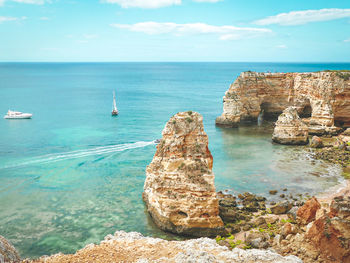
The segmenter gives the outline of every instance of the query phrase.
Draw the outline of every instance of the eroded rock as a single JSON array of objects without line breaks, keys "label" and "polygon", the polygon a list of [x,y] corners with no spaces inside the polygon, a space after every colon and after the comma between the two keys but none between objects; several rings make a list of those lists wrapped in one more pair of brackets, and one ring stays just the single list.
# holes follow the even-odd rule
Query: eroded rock
[{"label": "eroded rock", "polygon": [[317,199],[314,197],[310,199],[303,205],[303,206],[298,209],[297,214],[298,220],[299,220],[301,224],[307,224],[314,220],[315,220],[315,218],[317,210],[321,208],[321,206]]},{"label": "eroded rock", "polygon": [[226,92],[223,101],[223,114],[216,119],[216,124],[232,127],[238,126],[240,122],[249,121],[257,122],[259,114],[263,111],[265,118],[275,118],[282,113],[283,110],[290,106],[296,106],[298,113],[303,118],[308,118],[309,133],[321,135],[327,133],[334,134],[340,131],[333,125],[336,123],[350,128],[350,73],[346,72],[325,72],[303,73],[270,73],[242,72]]},{"label": "eroded rock", "polygon": [[18,262],[20,261],[20,257],[17,251],[9,241],[7,240],[2,236],[0,236],[0,262]]},{"label": "eroded rock", "polygon": [[308,129],[307,125],[302,122],[298,115],[296,107],[287,107],[279,117],[275,125],[274,131],[271,139],[275,142],[282,144],[303,145],[308,143]]},{"label": "eroded rock", "polygon": [[214,175],[212,172],[213,158],[208,148],[208,139],[203,127],[202,116],[195,112],[183,112],[175,115],[168,121],[162,133],[163,137],[157,147],[156,153],[152,161],[146,170],[146,180],[144,186],[143,199],[147,206],[149,212],[157,226],[164,230],[175,233],[196,236],[216,236],[224,231],[223,222],[219,216],[219,205],[215,190],[214,179]]}]

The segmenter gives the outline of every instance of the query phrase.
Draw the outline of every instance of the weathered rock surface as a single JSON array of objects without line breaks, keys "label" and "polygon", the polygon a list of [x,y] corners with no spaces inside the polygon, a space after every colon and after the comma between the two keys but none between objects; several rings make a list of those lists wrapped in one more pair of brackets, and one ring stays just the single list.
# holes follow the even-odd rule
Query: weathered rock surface
[{"label": "weathered rock surface", "polygon": [[7,240],[2,236],[0,236],[0,261],[1,263],[3,262],[7,263],[8,262],[18,262],[20,261],[20,257],[17,251],[8,240]]},{"label": "weathered rock surface", "polygon": [[314,197],[310,199],[304,204],[305,205],[298,209],[297,214],[298,219],[301,224],[307,224],[315,220],[315,218],[317,210],[321,208],[321,206],[317,199]]},{"label": "weathered rock surface", "polygon": [[278,202],[277,204],[270,207],[272,213],[278,215],[282,214],[286,214],[293,206],[289,201]]},{"label": "weathered rock surface", "polygon": [[332,202],[330,212],[315,220],[306,234],[306,238],[310,240],[312,244],[316,247],[327,257],[337,262],[350,263],[350,198],[337,197]]},{"label": "weathered rock surface", "polygon": [[310,143],[310,147],[315,148],[322,148],[324,146],[322,140],[322,139],[317,136],[313,136]]},{"label": "weathered rock surface", "polygon": [[296,107],[287,107],[283,112],[278,118],[277,122],[276,122],[272,138],[273,141],[282,144],[303,145],[308,143],[308,129],[307,125],[302,122],[298,115]]},{"label": "weathered rock surface", "polygon": [[183,241],[170,241],[154,238],[144,237],[139,233],[133,232],[127,233],[123,231],[118,231],[113,235],[109,235],[98,245],[91,244],[71,255],[58,254],[48,257],[43,257],[36,260],[26,262],[60,263],[77,262],[95,263],[116,262],[132,262],[145,263],[149,262],[160,263],[182,263],[195,262],[218,263],[230,262],[235,263],[303,263],[300,259],[294,256],[282,256],[274,252],[254,249],[246,250],[236,248],[231,251],[226,247],[218,245],[215,240],[207,238],[202,238]]},{"label": "weathered rock surface", "polygon": [[195,112],[183,112],[175,115],[168,121],[162,133],[163,137],[157,147],[156,153],[151,163],[146,170],[146,180],[144,186],[143,200],[145,201],[149,212],[157,226],[166,231],[193,236],[214,236],[224,231],[223,223],[219,215],[219,206],[215,191],[214,176],[212,172],[213,158],[208,148],[208,138],[204,130],[201,115]]},{"label": "weathered rock surface", "polygon": [[334,133],[338,131],[333,125],[350,127],[350,73],[346,72],[324,72],[302,73],[269,73],[243,72],[235,81],[226,92],[223,101],[223,114],[216,119],[216,124],[233,127],[244,121],[252,121],[256,122],[260,112],[264,111],[265,118],[275,118],[282,113],[283,110],[290,106],[296,106],[298,113],[302,118],[309,117],[308,125],[310,134],[315,134]]}]

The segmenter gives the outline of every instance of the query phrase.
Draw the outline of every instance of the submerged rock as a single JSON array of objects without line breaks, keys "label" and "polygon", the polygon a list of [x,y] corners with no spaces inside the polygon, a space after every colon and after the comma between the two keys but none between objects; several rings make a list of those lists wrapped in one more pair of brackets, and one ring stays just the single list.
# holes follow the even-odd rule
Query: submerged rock
[{"label": "submerged rock", "polygon": [[0,236],[0,262],[18,262],[20,261],[20,257],[17,251],[8,240],[7,240],[2,236]]},{"label": "submerged rock", "polygon": [[308,143],[308,129],[307,125],[302,122],[298,115],[296,107],[289,107],[283,111],[283,112],[278,118],[277,122],[276,122],[272,138],[273,141],[282,144],[303,145]]},{"label": "submerged rock", "polygon": [[203,119],[201,115],[195,112],[183,112],[175,115],[168,121],[162,133],[163,137],[157,147],[157,151],[152,161],[146,170],[146,180],[144,186],[143,199],[145,202],[149,212],[157,226],[163,230],[175,233],[196,236],[214,236],[224,232],[224,225],[222,220],[219,216],[219,204],[216,194],[214,182],[214,175],[212,171],[213,158],[208,148],[208,139],[203,127]]}]

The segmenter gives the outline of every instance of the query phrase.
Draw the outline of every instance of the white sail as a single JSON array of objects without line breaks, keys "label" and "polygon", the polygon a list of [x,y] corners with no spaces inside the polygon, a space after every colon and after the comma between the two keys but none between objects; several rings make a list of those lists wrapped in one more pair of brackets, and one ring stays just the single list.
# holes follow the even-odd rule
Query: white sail
[{"label": "white sail", "polygon": [[114,111],[118,111],[117,109],[116,102],[116,98],[114,90],[113,92],[113,109]]},{"label": "white sail", "polygon": [[114,116],[119,114],[116,104],[116,100],[115,91],[113,91],[113,106],[112,115]]}]

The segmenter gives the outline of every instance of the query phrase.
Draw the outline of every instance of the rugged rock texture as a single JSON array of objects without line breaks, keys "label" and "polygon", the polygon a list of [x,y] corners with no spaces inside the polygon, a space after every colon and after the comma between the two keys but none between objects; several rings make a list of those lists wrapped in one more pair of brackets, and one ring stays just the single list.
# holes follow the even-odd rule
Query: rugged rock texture
[{"label": "rugged rock texture", "polygon": [[315,148],[322,148],[324,146],[322,141],[321,138],[320,138],[317,136],[313,136],[310,143],[310,147]]},{"label": "rugged rock texture", "polygon": [[338,196],[330,200],[328,199],[320,202],[314,197],[306,202],[297,212],[298,216],[297,222],[287,223],[282,227],[280,234],[283,238],[282,240],[277,234],[272,245],[275,250],[283,255],[288,255],[293,254],[299,257],[306,263],[323,262],[346,263],[350,263],[350,196]]},{"label": "rugged rock texture", "polygon": [[236,80],[225,94],[223,101],[223,114],[215,120],[217,124],[221,125],[234,127],[243,121],[257,121],[260,112],[264,111],[265,118],[276,118],[285,109],[290,106],[296,106],[301,118],[310,117],[309,122],[309,132],[314,134],[333,133],[337,131],[333,126],[335,125],[339,126],[350,127],[350,72],[325,72],[303,73],[269,73],[243,72]]},{"label": "rugged rock texture", "polygon": [[0,236],[0,261],[1,263],[6,262],[4,263],[11,262],[18,262],[20,261],[20,257],[17,251],[16,250],[9,241],[4,238],[5,237]]},{"label": "rugged rock texture", "polygon": [[302,145],[308,143],[308,129],[307,125],[302,122],[298,115],[296,107],[287,107],[283,112],[278,118],[277,122],[276,122],[272,138],[273,141],[282,144],[287,144]]},{"label": "rugged rock texture", "polygon": [[321,206],[317,199],[314,197],[310,199],[304,204],[305,205],[298,209],[297,214],[298,219],[301,224],[307,224],[314,220],[315,220],[317,210],[321,208]]},{"label": "rugged rock texture", "polygon": [[339,262],[350,263],[350,198],[339,197],[332,200],[330,212],[325,214],[319,218],[315,220],[306,234],[306,238],[310,240],[313,245],[327,258]]},{"label": "rugged rock texture", "polygon": [[170,119],[166,125],[162,133],[163,136],[159,144],[155,155],[151,163],[146,170],[147,177],[144,186],[143,198],[147,206],[148,210],[154,221],[161,229],[175,233],[196,236],[214,236],[221,233],[224,229],[222,220],[219,216],[219,206],[214,184],[214,175],[212,172],[213,158],[208,148],[208,138],[203,128],[202,116],[195,112],[183,112],[177,114]]},{"label": "rugged rock texture", "polygon": [[249,250],[235,249],[231,251],[226,247],[216,244],[215,240],[205,238],[195,239],[184,241],[168,241],[156,238],[144,237],[139,233],[133,232],[127,233],[123,231],[118,231],[113,235],[109,235],[98,245],[91,244],[71,255],[58,254],[48,257],[43,257],[37,260],[29,261],[24,262],[62,263],[75,262],[95,263],[116,262],[129,262],[146,263],[150,262],[157,263],[175,263],[195,262],[218,263],[230,262],[235,263],[253,263],[257,262],[264,263],[303,263],[300,259],[294,256],[288,256],[284,257],[274,252],[254,249]]}]

